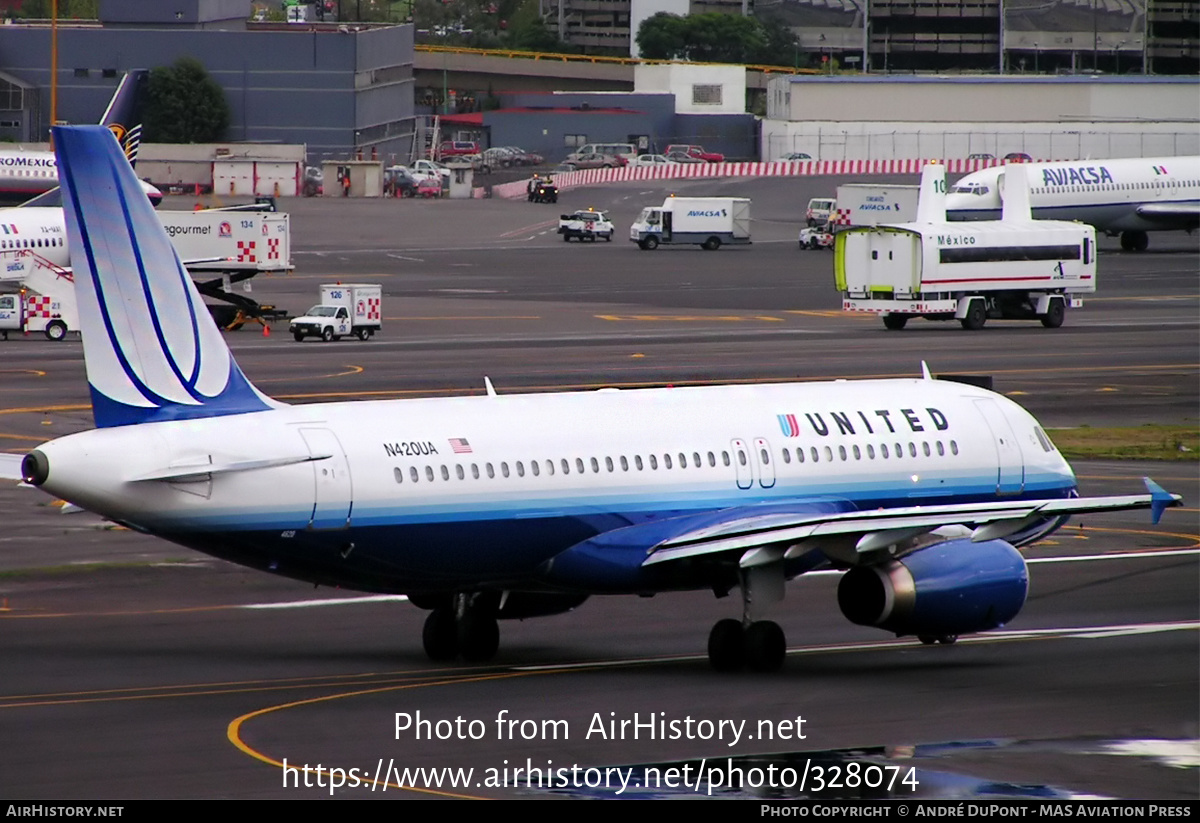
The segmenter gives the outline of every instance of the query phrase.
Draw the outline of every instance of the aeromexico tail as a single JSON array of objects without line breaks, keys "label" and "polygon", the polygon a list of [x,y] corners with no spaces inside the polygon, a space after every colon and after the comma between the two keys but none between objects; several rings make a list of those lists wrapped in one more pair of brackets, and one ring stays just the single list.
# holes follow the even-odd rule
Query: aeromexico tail
[{"label": "aeromexico tail", "polygon": [[1072,513],[1148,507],[1157,515],[1179,500],[1148,482],[1149,494],[1080,500],[1072,471],[1033,417],[1002,395],[924,375],[915,379],[466,397],[286,406],[264,397],[247,381],[218,334],[112,136],[102,128],[55,129],[79,299],[96,429],[51,441],[24,457],[25,481],[114,521],[223,558],[302,580],[368,591],[402,593],[430,613],[423,632],[424,649],[435,659],[487,660],[498,650],[497,618],[542,616],[576,607],[591,593],[645,593],[681,589],[740,590],[743,613],[715,623],[707,648],[716,668],[777,669],[787,651],[783,632],[762,613],[783,596],[785,580],[817,567],[847,569],[838,592],[847,618],[932,642],[1003,625],[1017,614],[1025,599],[1028,572],[1016,547],[1056,528]]},{"label": "aeromexico tail", "polygon": [[[1112,236],[1120,235],[1123,249],[1140,252],[1148,247],[1148,231],[1173,230],[1193,231],[1200,226],[1200,156],[1183,156],[1020,164],[1028,176],[1033,217],[1037,219],[1078,220]],[[958,180],[945,199],[950,220],[999,220],[1004,192],[1005,165],[977,171]]]},{"label": "aeromexico tail", "polygon": [[[60,206],[57,196],[46,198],[59,184],[57,164],[54,152],[0,151],[0,205],[17,205]],[[125,72],[99,122],[111,131],[120,143],[130,163],[135,163],[141,139],[141,108],[149,75],[148,70],[141,69]],[[147,195],[157,204],[161,198],[161,192],[151,186],[142,185]]]}]

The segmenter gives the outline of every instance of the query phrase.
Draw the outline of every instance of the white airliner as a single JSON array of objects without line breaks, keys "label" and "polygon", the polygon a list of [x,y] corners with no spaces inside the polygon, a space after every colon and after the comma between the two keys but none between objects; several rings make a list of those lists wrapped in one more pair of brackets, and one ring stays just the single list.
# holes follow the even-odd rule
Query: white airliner
[{"label": "white airliner", "polygon": [[[54,151],[26,151],[0,150],[0,204],[16,205],[53,190],[59,185],[57,165]],[[127,71],[123,76],[99,122],[111,130],[118,139],[131,163],[136,162],[141,136],[141,104],[149,74],[146,69]],[[156,206],[161,201],[162,193],[156,188],[144,182],[140,184]],[[39,202],[39,205],[57,205],[57,203]]]},{"label": "white airliner", "polygon": [[65,198],[96,429],[48,441],[23,458],[24,481],[121,524],[241,564],[319,584],[405,595],[430,613],[423,631],[424,650],[434,659],[489,660],[499,645],[498,618],[528,618],[572,609],[593,593],[645,594],[689,588],[741,593],[741,618],[717,621],[707,647],[715,668],[776,669],[787,651],[783,631],[763,616],[791,578],[814,568],[845,568],[838,599],[847,618],[932,642],[1003,625],[1016,615],[1027,595],[1027,569],[1016,547],[1049,532],[1074,513],[1149,507],[1156,518],[1179,499],[1147,481],[1148,494],[1079,499],[1072,470],[1032,416],[1005,397],[960,383],[921,378],[525,395],[484,396],[287,406],[260,394],[236,365],[114,140],[103,128],[55,129]]},{"label": "white airliner", "polygon": [[[1021,164],[1028,174],[1033,215],[1037,219],[1075,220],[1089,224],[1111,236],[1120,234],[1122,249],[1140,251],[1148,247],[1147,231],[1172,230],[1194,231],[1200,224],[1200,156],[1182,156]],[[952,220],[994,220],[1000,218],[1005,166],[996,166],[970,174],[957,181],[946,198],[948,217]]]}]

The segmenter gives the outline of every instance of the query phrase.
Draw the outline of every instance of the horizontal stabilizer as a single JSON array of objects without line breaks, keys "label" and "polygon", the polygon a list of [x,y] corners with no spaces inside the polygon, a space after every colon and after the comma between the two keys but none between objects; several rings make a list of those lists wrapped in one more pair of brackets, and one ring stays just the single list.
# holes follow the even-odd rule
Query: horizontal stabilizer
[{"label": "horizontal stabilizer", "polygon": [[20,481],[23,477],[21,469],[23,459],[23,455],[17,455],[6,453],[0,453],[0,479]]}]

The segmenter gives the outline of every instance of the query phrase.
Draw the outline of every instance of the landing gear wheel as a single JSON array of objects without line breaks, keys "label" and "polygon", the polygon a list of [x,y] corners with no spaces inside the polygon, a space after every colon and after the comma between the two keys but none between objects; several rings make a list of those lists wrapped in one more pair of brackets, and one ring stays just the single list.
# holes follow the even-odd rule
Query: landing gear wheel
[{"label": "landing gear wheel", "polygon": [[723,619],[716,623],[710,633],[708,641],[708,654],[711,666],[717,671],[724,672],[738,671],[742,666],[744,661],[744,630],[740,621],[733,619]]},{"label": "landing gear wheel", "polygon": [[922,645],[935,645],[938,641],[938,637],[931,635],[918,635],[918,639]]},{"label": "landing gear wheel", "polygon": [[431,660],[439,662],[453,660],[458,652],[458,630],[453,609],[443,607],[434,610],[428,615],[423,628],[423,644],[426,654]]},{"label": "landing gear wheel", "polygon": [[294,332],[293,337],[296,342],[300,342],[304,340],[305,334],[298,332]]},{"label": "landing gear wheel", "polygon": [[890,330],[901,330],[905,328],[908,318],[906,315],[896,314],[884,314],[883,319],[884,327]]},{"label": "landing gear wheel", "polygon": [[983,328],[987,319],[986,309],[983,300],[972,300],[965,315],[960,322],[963,328],[969,330],[978,330]]},{"label": "landing gear wheel", "polygon": [[458,622],[457,631],[458,649],[465,661],[474,663],[487,661],[493,658],[499,647],[499,632],[497,621],[492,617],[468,611]]},{"label": "landing gear wheel", "polygon": [[721,242],[719,238],[715,237],[709,237],[702,245],[702,249],[711,251],[720,249]]},{"label": "landing gear wheel", "polygon": [[653,250],[657,248],[659,244],[658,238],[652,235],[646,237],[642,242],[641,247],[646,250]]},{"label": "landing gear wheel", "polygon": [[366,341],[370,339],[372,335],[372,330],[364,327],[359,329],[355,332],[356,336],[362,341]]},{"label": "landing gear wheel", "polygon": [[1064,300],[1056,298],[1051,298],[1046,314],[1040,318],[1042,325],[1047,328],[1058,328],[1062,326],[1065,318],[1065,304]]},{"label": "landing gear wheel", "polygon": [[745,630],[744,649],[747,665],[753,670],[759,672],[777,672],[782,666],[786,652],[786,641],[784,633],[777,623],[770,621],[758,621],[753,623]]},{"label": "landing gear wheel", "polygon": [[67,325],[60,320],[51,320],[44,329],[44,334],[49,340],[58,341],[65,339],[67,332]]},{"label": "landing gear wheel", "polygon": [[938,643],[945,645],[952,645],[958,641],[958,635],[942,635],[937,638]]},{"label": "landing gear wheel", "polygon": [[325,327],[321,334],[321,339],[325,342],[333,342],[336,338],[332,327]]}]

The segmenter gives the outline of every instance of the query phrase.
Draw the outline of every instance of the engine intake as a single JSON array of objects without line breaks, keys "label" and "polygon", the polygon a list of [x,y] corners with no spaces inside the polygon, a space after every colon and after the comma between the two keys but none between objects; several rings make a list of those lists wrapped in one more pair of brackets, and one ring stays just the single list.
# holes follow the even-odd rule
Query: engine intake
[{"label": "engine intake", "polygon": [[1018,614],[1025,601],[1028,588],[1028,573],[1024,559],[1015,548],[1001,540],[973,543],[967,539],[956,539],[928,546],[903,557],[880,565],[854,567],[844,575],[838,586],[838,603],[844,615],[853,623],[878,627],[903,635],[955,635],[992,629],[1005,624]]}]

